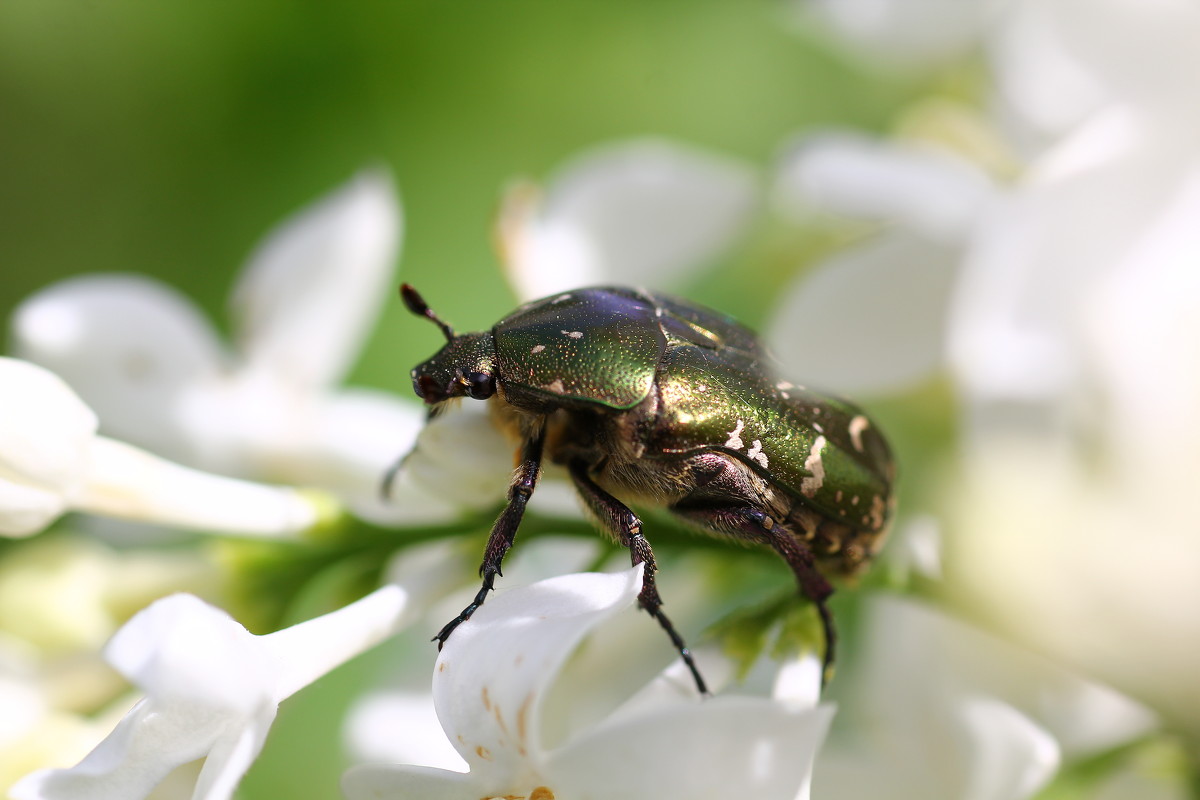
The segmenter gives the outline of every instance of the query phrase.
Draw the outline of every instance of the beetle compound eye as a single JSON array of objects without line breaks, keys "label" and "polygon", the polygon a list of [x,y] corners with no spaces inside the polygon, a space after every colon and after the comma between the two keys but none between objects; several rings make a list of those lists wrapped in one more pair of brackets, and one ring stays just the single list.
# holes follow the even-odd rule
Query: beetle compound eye
[{"label": "beetle compound eye", "polygon": [[495,380],[494,376],[488,373],[478,372],[471,372],[466,375],[468,397],[475,399],[486,399],[495,393]]}]

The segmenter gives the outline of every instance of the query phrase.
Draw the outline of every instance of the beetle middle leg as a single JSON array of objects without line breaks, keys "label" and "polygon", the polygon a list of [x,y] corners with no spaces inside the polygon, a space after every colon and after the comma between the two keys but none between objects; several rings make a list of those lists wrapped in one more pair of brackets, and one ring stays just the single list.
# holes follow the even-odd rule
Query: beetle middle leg
[{"label": "beetle middle leg", "polygon": [[496,575],[502,575],[501,566],[504,557],[512,545],[528,501],[533,493],[540,472],[545,438],[545,425],[539,424],[526,440],[521,450],[521,462],[515,474],[508,493],[508,503],[494,525],[489,536],[480,570],[482,585],[474,599],[459,615],[444,626],[433,639],[440,650],[454,630],[469,618],[483,604],[492,589]]},{"label": "beetle middle leg", "polygon": [[578,493],[594,516],[623,545],[629,549],[633,566],[644,564],[642,587],[638,597],[639,605],[658,621],[668,635],[691,673],[700,695],[708,695],[707,687],[686,644],[662,609],[663,603],[657,591],[655,580],[656,565],[650,544],[643,534],[641,521],[631,510],[593,481],[585,464],[579,460],[573,460],[569,465],[569,472]]}]

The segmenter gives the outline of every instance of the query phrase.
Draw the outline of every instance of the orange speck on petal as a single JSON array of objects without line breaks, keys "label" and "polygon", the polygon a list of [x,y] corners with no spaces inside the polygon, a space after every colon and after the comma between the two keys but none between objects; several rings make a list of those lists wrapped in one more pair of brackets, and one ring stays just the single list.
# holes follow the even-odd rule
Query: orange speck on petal
[{"label": "orange speck on petal", "polygon": [[527,738],[527,718],[533,699],[533,695],[531,692],[524,700],[518,709],[517,716],[517,732],[518,740],[523,743]]},{"label": "orange speck on petal", "polygon": [[548,787],[540,786],[534,789],[529,796],[529,800],[555,800],[555,795]]}]

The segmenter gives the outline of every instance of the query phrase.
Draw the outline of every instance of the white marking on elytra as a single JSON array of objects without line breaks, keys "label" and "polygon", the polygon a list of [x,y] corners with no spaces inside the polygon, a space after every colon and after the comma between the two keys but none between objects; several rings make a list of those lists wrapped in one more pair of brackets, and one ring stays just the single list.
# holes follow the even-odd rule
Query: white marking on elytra
[{"label": "white marking on elytra", "polygon": [[821,424],[817,422],[813,422],[812,427],[819,433],[824,433],[824,430]]},{"label": "white marking on elytra", "polygon": [[801,482],[801,493],[807,497],[812,498],[823,484],[825,473],[822,458],[822,452],[826,444],[825,436],[819,436],[814,442],[809,455],[805,461],[804,468],[812,473],[811,476],[803,478]]},{"label": "white marking on elytra", "polygon": [[699,384],[696,388],[698,392],[703,392],[707,391],[708,388],[706,384]]},{"label": "white marking on elytra", "polygon": [[543,345],[539,344],[532,348],[530,352],[533,354],[537,354],[545,350],[547,348]]},{"label": "white marking on elytra", "polygon": [[750,448],[747,452],[747,456],[751,459],[756,461],[764,468],[768,468],[768,457],[762,450],[761,440],[754,440]]},{"label": "white marking on elytra", "polygon": [[864,416],[858,415],[853,417],[849,424],[849,433],[853,446],[860,452],[864,452],[864,446],[862,440],[862,434],[869,426],[869,420]]},{"label": "white marking on elytra", "polygon": [[573,339],[579,339],[583,337],[583,332],[579,331],[573,331],[561,330],[560,332],[565,335]]},{"label": "white marking on elytra", "polygon": [[886,509],[886,505],[881,496],[875,495],[872,499],[870,517],[871,524],[877,529],[882,528],[884,520],[884,514]]},{"label": "white marking on elytra", "polygon": [[851,498],[851,505],[855,505],[855,506],[859,503],[860,499],[861,498],[857,495],[856,495]]},{"label": "white marking on elytra", "polygon": [[744,420],[738,419],[734,430],[729,433],[729,438],[725,444],[725,447],[737,450],[743,447],[744,443],[740,436],[744,428]]},{"label": "white marking on elytra", "polygon": [[565,392],[565,387],[563,381],[560,379],[556,379],[545,387],[554,393],[561,394]]}]

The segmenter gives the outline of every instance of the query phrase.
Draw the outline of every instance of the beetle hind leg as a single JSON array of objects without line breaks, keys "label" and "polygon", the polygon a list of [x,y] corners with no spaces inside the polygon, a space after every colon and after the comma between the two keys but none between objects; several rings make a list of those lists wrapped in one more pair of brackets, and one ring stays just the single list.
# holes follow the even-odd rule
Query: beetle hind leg
[{"label": "beetle hind leg", "polygon": [[655,580],[656,566],[651,546],[642,533],[641,521],[631,510],[593,481],[584,462],[576,460],[570,463],[569,471],[578,493],[595,518],[624,546],[630,550],[632,565],[644,564],[642,587],[638,597],[639,605],[657,620],[667,634],[689,670],[701,695],[706,697],[709,692],[688,647],[662,609],[663,603],[657,591]]},{"label": "beetle hind leg", "polygon": [[691,524],[706,529],[769,545],[781,556],[792,570],[802,594],[813,602],[821,620],[825,645],[822,663],[822,687],[832,675],[836,652],[837,637],[833,618],[826,601],[833,592],[833,587],[816,567],[813,555],[807,544],[761,509],[730,504],[691,503],[686,499],[671,506],[670,510]]}]

